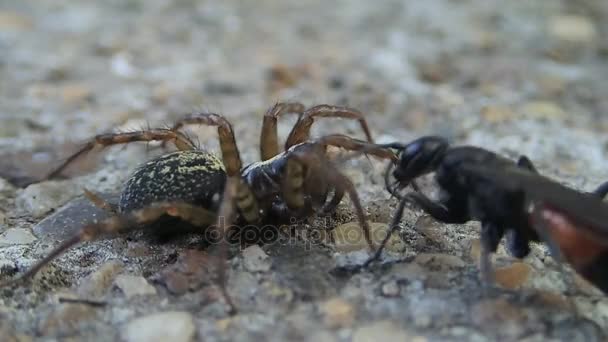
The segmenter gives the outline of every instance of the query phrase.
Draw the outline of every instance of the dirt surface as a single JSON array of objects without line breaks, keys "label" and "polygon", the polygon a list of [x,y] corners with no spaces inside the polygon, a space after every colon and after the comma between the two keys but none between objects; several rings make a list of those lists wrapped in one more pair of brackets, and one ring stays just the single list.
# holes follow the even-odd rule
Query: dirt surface
[{"label": "dirt surface", "polygon": [[[66,172],[68,179],[40,182],[23,189],[19,185],[42,176],[94,134],[164,126],[193,111],[221,112],[233,123],[244,164],[258,160],[260,130],[264,111],[277,101],[299,101],[308,106],[322,103],[348,105],[364,112],[377,142],[406,141],[427,134],[441,134],[457,144],[472,143],[514,158],[527,154],[542,173],[578,189],[591,190],[607,178],[608,116],[608,3],[603,0],[559,1],[430,0],[426,1],[204,1],[174,0],[81,2],[41,1],[0,1],[0,278],[5,279],[25,270],[85,223],[105,216],[81,198],[83,187],[114,198],[136,166],[163,152],[157,144],[114,147],[85,159]],[[414,209],[406,209],[401,232],[380,264],[360,274],[344,271],[366,259],[365,244],[345,243],[338,238],[358,231],[350,202],[345,199],[334,215],[292,227],[301,237],[285,243],[232,251],[228,287],[240,312],[231,317],[214,282],[213,268],[200,234],[185,235],[166,240],[141,232],[81,245],[55,260],[29,283],[0,289],[0,335],[11,341],[50,340],[150,341],[307,340],[313,341],[432,340],[519,340],[600,341],[608,327],[608,299],[566,269],[562,271],[544,246],[535,246],[531,255],[521,261],[510,257],[501,246],[496,258],[498,288],[487,293],[478,278],[479,224],[441,225]],[[344,163],[342,169],[354,181],[379,240],[396,204],[383,188],[383,162],[361,158]],[[328,120],[313,127],[314,136],[339,132],[363,138],[356,122]],[[218,151],[215,129],[194,127],[190,132],[205,149]],[[302,236],[326,228],[335,228],[337,244],[307,242]],[[296,118],[289,117],[279,123],[279,134],[284,139]],[[437,189],[430,180],[423,188],[430,193]]]}]

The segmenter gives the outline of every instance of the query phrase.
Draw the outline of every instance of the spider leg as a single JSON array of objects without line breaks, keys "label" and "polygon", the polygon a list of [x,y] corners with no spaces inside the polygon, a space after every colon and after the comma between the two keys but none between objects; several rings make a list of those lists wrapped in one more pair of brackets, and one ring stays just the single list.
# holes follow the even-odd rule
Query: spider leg
[{"label": "spider leg", "polygon": [[296,113],[300,115],[304,112],[305,108],[301,103],[293,102],[278,102],[266,112],[264,116],[262,129],[260,139],[261,159],[262,161],[267,160],[279,154],[279,148],[277,128],[277,121],[279,117],[287,113]]},{"label": "spider leg", "polygon": [[336,190],[335,195],[340,195],[333,198],[329,205],[335,206],[334,202],[342,198],[340,194],[347,193],[353,205],[370,250],[374,251],[369,225],[367,220],[357,192],[352,182],[335,168],[325,155],[325,150],[328,145],[339,147],[349,150],[363,153],[386,159],[397,160],[396,156],[390,149],[381,147],[369,142],[353,139],[344,135],[329,135],[304,144],[299,145],[288,153],[282,185],[283,197],[287,206],[291,209],[301,211],[307,205],[306,196],[315,195],[310,192],[329,183]]},{"label": "spider leg", "polygon": [[305,206],[305,191],[304,187],[305,177],[306,177],[304,163],[296,158],[289,157],[286,163],[285,176],[282,183],[284,198],[288,208],[294,210],[302,208]]},{"label": "spider leg", "polygon": [[58,177],[62,171],[76,160],[88,153],[96,147],[100,147],[105,148],[114,145],[125,144],[133,142],[168,141],[173,142],[179,150],[190,150],[195,149],[193,142],[181,133],[166,129],[151,129],[131,132],[113,133],[101,134],[94,137],[84,144],[82,148],[69,157],[60,165],[47,175],[44,179],[50,179]]},{"label": "spider leg", "polygon": [[317,191],[326,184],[326,177],[318,177],[313,182],[308,182],[308,189],[305,188],[306,178],[311,174],[317,176],[323,176],[330,162],[325,155],[325,150],[328,145],[334,146],[366,154],[371,154],[377,157],[396,161],[397,157],[390,149],[381,147],[377,145],[363,141],[354,139],[344,135],[328,135],[298,146],[286,155],[287,160],[283,185],[283,191],[285,200],[288,207],[292,208],[302,208],[305,204],[305,193],[316,188]]},{"label": "spider leg", "polygon": [[367,155],[371,155],[383,159],[389,159],[393,162],[399,161],[397,157],[390,149],[368,142],[352,138],[348,136],[339,134],[334,134],[321,137],[312,141],[310,145],[316,145],[324,147],[329,146],[333,146],[352,151],[360,152]]},{"label": "spider leg", "polygon": [[[364,233],[365,239],[371,252],[375,251],[371,238],[371,231],[357,192],[352,182],[329,163],[327,159],[324,158],[320,161],[324,163],[324,167],[320,169],[314,169],[320,162],[317,155],[313,154],[315,150],[308,150],[299,151],[288,156],[285,176],[283,184],[283,195],[286,203],[289,208],[297,211],[303,209],[307,203],[306,198],[306,180],[313,181],[312,179],[316,177],[325,177],[328,183],[333,185],[338,193],[343,192],[347,193],[354,207],[360,225]],[[310,169],[319,173],[321,174],[311,174]]]},{"label": "spider leg", "polygon": [[227,181],[221,203],[219,209],[215,229],[218,229],[221,237],[218,248],[219,257],[216,259],[218,263],[217,267],[218,277],[218,284],[225,300],[230,309],[229,310],[229,314],[235,314],[237,310],[227,290],[227,280],[228,276],[226,271],[229,266],[227,262],[228,258],[229,243],[228,231],[234,220],[236,213],[234,199],[238,189],[238,181],[234,178],[229,178]]},{"label": "spider leg", "polygon": [[[506,248],[512,256],[519,258],[523,258],[529,254],[530,250],[530,241],[539,239],[534,231],[525,231],[520,227],[506,227]],[[538,171],[530,159],[526,155],[521,155],[517,162],[517,166],[533,173],[538,174]]]},{"label": "spider leg", "polygon": [[156,221],[161,216],[166,214],[171,216],[178,217],[200,227],[214,222],[216,215],[208,210],[185,203],[175,203],[159,203],[153,204],[145,208],[133,211],[129,213],[117,215],[98,222],[91,223],[86,225],[73,236],[62,243],[44,258],[35,264],[28,270],[16,278],[0,283],[0,287],[10,285],[29,278],[33,276],[42,268],[50,262],[77,244],[98,239],[104,236],[114,236],[137,228],[138,226],[143,225]]},{"label": "spider leg", "polygon": [[85,188],[83,189],[84,193],[84,196],[97,207],[111,214],[117,214],[118,212],[118,206],[105,200],[98,195],[92,192]]},{"label": "spider leg", "polygon": [[219,141],[223,159],[228,176],[233,176],[239,173],[242,166],[240,155],[236,142],[232,126],[228,120],[219,114],[211,113],[194,113],[188,115],[177,121],[171,129],[175,133],[187,125],[199,125],[216,126],[218,130]]},{"label": "spider leg", "polygon": [[353,205],[360,225],[364,233],[364,237],[372,254],[375,250],[371,237],[371,230],[359,197],[358,193],[350,179],[332,167],[328,169],[330,177],[339,191],[345,191],[348,195]]},{"label": "spider leg", "polygon": [[322,211],[322,215],[327,215],[335,211],[336,208],[342,200],[345,194],[345,193],[344,189],[340,188],[336,188],[335,187],[333,196],[331,200],[323,206]]},{"label": "spider leg", "polygon": [[[228,178],[240,178],[240,173],[242,166],[240,155],[232,126],[228,120],[219,114],[211,113],[195,113],[186,116],[175,123],[171,130],[175,132],[179,131],[184,126],[194,124],[212,126],[217,126],[222,157]],[[248,184],[240,179],[236,186],[236,192],[235,197],[236,201],[236,205],[243,217],[248,222],[257,222],[259,219],[259,207],[256,199]]]},{"label": "spider leg", "polygon": [[315,117],[337,117],[358,120],[362,129],[366,136],[367,141],[371,143],[373,141],[367,122],[362,113],[354,109],[342,106],[322,105],[318,105],[305,110],[292,129],[286,141],[285,150],[289,149],[290,147],[306,141],[309,139],[311,127],[314,122]]}]

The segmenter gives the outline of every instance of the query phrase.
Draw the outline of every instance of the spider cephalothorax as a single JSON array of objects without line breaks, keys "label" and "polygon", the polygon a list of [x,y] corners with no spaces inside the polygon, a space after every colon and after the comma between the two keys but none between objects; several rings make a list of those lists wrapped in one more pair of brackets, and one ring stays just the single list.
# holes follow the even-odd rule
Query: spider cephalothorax
[{"label": "spider cephalothorax", "polygon": [[[162,217],[176,217],[195,226],[210,226],[214,224],[222,233],[234,221],[245,223],[260,223],[266,219],[280,220],[303,219],[319,212],[331,213],[348,193],[369,246],[373,251],[368,224],[354,186],[326,157],[326,146],[333,146],[389,159],[397,160],[391,149],[374,145],[366,122],[362,114],[356,110],[341,106],[319,105],[306,109],[300,103],[278,103],[267,111],[264,118],[260,144],[262,160],[243,167],[231,124],[223,116],[212,113],[191,114],[178,121],[172,128],[97,135],[47,177],[57,178],[68,165],[97,146],[105,147],[139,141],[143,142],[158,141],[174,143],[178,151],[165,154],[144,164],[136,170],[126,183],[117,204],[107,202],[88,190],[84,194],[96,205],[113,213],[107,220],[85,226],[72,238],[61,244],[56,250],[25,273],[20,278],[31,276],[58,255],[77,243],[95,239],[103,235],[113,235],[138,226],[155,222]],[[315,117],[339,117],[358,120],[368,141],[357,140],[343,135],[330,135],[309,141],[309,133]],[[217,127],[222,157],[222,161],[213,154],[197,148],[187,136],[180,132],[184,125],[199,124]],[[288,137],[283,152],[279,152],[277,133],[277,119],[285,113],[295,113],[300,115]],[[232,306],[229,297],[225,293],[227,302]]]}]

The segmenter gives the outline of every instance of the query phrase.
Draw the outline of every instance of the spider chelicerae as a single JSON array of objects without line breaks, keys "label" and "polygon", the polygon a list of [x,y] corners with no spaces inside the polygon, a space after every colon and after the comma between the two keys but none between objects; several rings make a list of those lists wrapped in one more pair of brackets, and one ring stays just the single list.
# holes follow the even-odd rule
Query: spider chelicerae
[{"label": "spider chelicerae", "polygon": [[[112,236],[131,229],[158,221],[162,217],[174,217],[198,227],[214,225],[222,233],[234,222],[252,224],[261,223],[268,219],[283,221],[306,218],[318,213],[327,214],[333,212],[347,193],[351,201],[368,245],[373,252],[369,226],[356,190],[351,181],[337,169],[335,164],[330,161],[326,152],[329,145],[385,159],[397,160],[395,154],[389,149],[374,145],[368,125],[362,113],[352,108],[322,104],[306,109],[303,104],[292,102],[275,103],[265,114],[260,139],[261,160],[243,167],[232,126],[226,118],[216,113],[196,113],[185,116],[171,127],[97,135],[85,143],[82,148],[65,160],[61,165],[48,175],[47,179],[58,178],[65,168],[95,148],[137,142],[152,142],[173,143],[178,150],[164,154],[140,166],[127,181],[117,204],[108,202],[85,188],[85,196],[98,206],[113,214],[104,220],[86,225],[73,236],[62,243],[46,257],[10,283],[29,277],[66,250],[79,243],[96,239],[102,236]],[[316,117],[333,117],[357,120],[368,141],[354,139],[344,135],[329,135],[310,140],[310,131]],[[217,127],[222,160],[212,153],[200,149],[181,131],[185,126],[197,124]],[[290,113],[299,114],[298,118],[286,140],[284,152],[279,151],[277,124],[279,117]],[[223,271],[220,275],[225,300],[234,309],[232,302],[225,289]]]}]

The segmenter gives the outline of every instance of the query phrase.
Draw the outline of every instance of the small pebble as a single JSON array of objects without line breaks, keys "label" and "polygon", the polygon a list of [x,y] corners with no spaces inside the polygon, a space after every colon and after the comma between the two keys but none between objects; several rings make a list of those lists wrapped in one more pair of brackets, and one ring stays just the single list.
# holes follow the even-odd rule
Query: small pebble
[{"label": "small pebble", "polygon": [[198,289],[212,281],[217,274],[216,269],[218,265],[218,260],[214,257],[203,251],[190,249],[181,252],[176,262],[159,271],[157,274],[152,277],[153,281],[163,284],[172,294],[183,294],[189,291]]},{"label": "small pebble", "polygon": [[467,265],[461,258],[456,256],[447,254],[433,253],[419,253],[415,258],[414,262],[431,268],[446,269],[444,268],[461,268]]},{"label": "small pebble", "polygon": [[0,247],[4,247],[14,245],[19,245],[30,244],[36,241],[36,237],[32,233],[25,229],[17,228],[10,228],[0,235]]},{"label": "small pebble", "polygon": [[419,62],[417,66],[418,70],[418,77],[422,80],[429,83],[435,84],[445,82],[450,75],[451,71],[448,63],[444,63],[447,62],[443,60],[441,61],[423,61]]},{"label": "small pebble", "polygon": [[51,181],[42,183],[32,184],[18,194],[16,201],[16,203],[19,209],[26,211],[36,218],[38,218],[59,207],[78,195],[82,194],[82,190],[72,186],[66,186],[66,182],[60,182]]},{"label": "small pebble", "polygon": [[540,91],[547,96],[555,97],[562,96],[566,91],[568,85],[566,80],[562,77],[558,75],[548,74],[539,77],[536,81]]},{"label": "small pebble", "polygon": [[582,55],[585,51],[589,50],[593,47],[598,35],[597,30],[593,22],[587,17],[576,15],[559,15],[550,19],[547,25],[547,31],[551,40],[550,42],[549,55],[559,61],[571,61]]},{"label": "small pebble", "polygon": [[61,96],[64,102],[68,104],[77,104],[85,102],[93,98],[93,93],[91,89],[87,85],[81,84],[69,84],[61,87]]},{"label": "small pebble", "polygon": [[548,30],[552,35],[553,37],[563,41],[578,42],[590,43],[596,36],[597,32],[594,24],[589,18],[577,15],[560,15],[552,18],[548,23]]},{"label": "small pebble", "polygon": [[356,310],[351,304],[340,298],[332,298],[320,304],[319,310],[323,316],[325,325],[330,328],[342,328],[351,326],[354,322],[356,314]]},{"label": "small pebble", "polygon": [[78,288],[78,294],[83,297],[89,297],[96,298],[104,295],[113,282],[115,277],[123,268],[123,263],[116,261],[111,261],[104,264],[94,272],[83,279]]},{"label": "small pebble", "polygon": [[115,282],[116,286],[121,289],[127,298],[138,296],[154,295],[157,293],[155,287],[149,284],[147,280],[141,276],[127,275],[121,274],[116,277]]},{"label": "small pebble", "polygon": [[571,303],[568,298],[562,293],[548,291],[540,290],[537,295],[542,303],[552,307],[560,308],[564,310],[571,308]]},{"label": "small pebble", "polygon": [[158,104],[166,104],[173,94],[173,91],[170,86],[166,83],[160,83],[160,84],[156,86],[153,88],[151,97],[154,102]]},{"label": "small pebble", "polygon": [[0,31],[6,31],[10,30],[21,31],[32,29],[33,25],[31,18],[20,14],[16,12],[6,11],[0,11]]},{"label": "small pebble", "polygon": [[61,336],[76,334],[80,331],[81,325],[83,322],[92,321],[97,315],[97,309],[89,305],[81,304],[60,304],[55,307],[51,313],[41,321],[38,328],[41,334],[48,336],[63,335]]},{"label": "small pebble", "polygon": [[400,287],[396,280],[392,280],[383,284],[381,288],[382,295],[386,297],[398,297],[400,294]]},{"label": "small pebble", "polygon": [[427,269],[426,271],[423,267],[416,263],[398,263],[393,266],[390,274],[395,277],[399,279],[416,280],[425,280],[429,273]]},{"label": "small pebble", "polygon": [[536,119],[545,119],[549,120],[562,119],[567,116],[565,111],[559,106],[556,103],[547,101],[534,101],[525,103],[521,109],[521,115],[527,118]]},{"label": "small pebble", "polygon": [[497,268],[495,271],[495,279],[496,283],[505,288],[510,289],[516,289],[521,287],[527,280],[532,272],[532,268],[528,265],[524,263],[520,262],[516,262],[511,265],[505,267]]},{"label": "small pebble", "polygon": [[195,326],[193,317],[188,312],[166,312],[162,313],[158,313],[138,318],[126,324],[121,333],[122,338],[128,342],[163,342],[167,341],[176,342],[184,342],[193,341],[195,334]]},{"label": "small pebble", "polygon": [[312,331],[309,337],[308,335],[306,341],[311,342],[337,342],[339,341],[337,337],[330,333],[331,332],[321,330],[321,331]]},{"label": "small pebble", "polygon": [[125,53],[118,53],[114,55],[111,61],[111,71],[117,76],[128,78],[133,76],[137,73],[135,69],[131,63],[131,56]]},{"label": "small pebble", "polygon": [[494,105],[490,105],[482,108],[481,111],[481,115],[484,120],[489,123],[501,123],[506,121],[515,117],[514,112],[507,107]]},{"label": "small pebble", "polygon": [[354,342],[365,342],[388,341],[410,341],[414,338],[410,333],[403,329],[397,324],[390,321],[378,321],[358,328],[354,333],[352,340]]},{"label": "small pebble", "polygon": [[498,324],[500,321],[501,331],[501,335],[515,336],[520,329],[526,325],[527,315],[522,309],[508,302],[508,300],[503,298],[498,299],[491,299],[485,300],[475,305],[471,311],[471,317],[474,324],[480,327],[485,327]]},{"label": "small pebble", "polygon": [[215,322],[215,326],[219,332],[224,333],[230,328],[233,321],[234,321],[233,317],[228,317],[226,318],[220,319],[216,321]]},{"label": "small pebble", "polygon": [[253,272],[265,272],[269,271],[271,267],[271,263],[267,254],[257,245],[253,245],[246,248],[242,253],[244,266],[248,271]]}]

